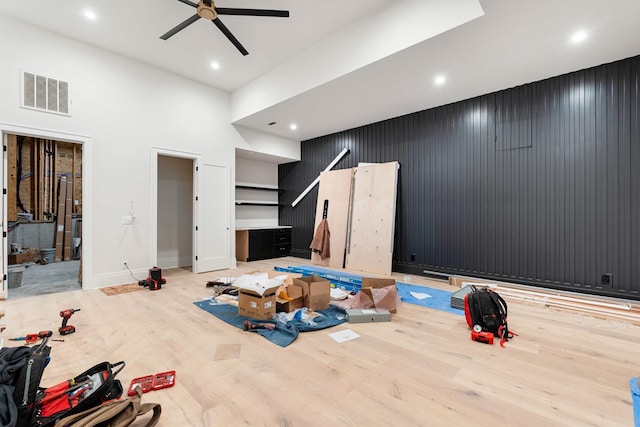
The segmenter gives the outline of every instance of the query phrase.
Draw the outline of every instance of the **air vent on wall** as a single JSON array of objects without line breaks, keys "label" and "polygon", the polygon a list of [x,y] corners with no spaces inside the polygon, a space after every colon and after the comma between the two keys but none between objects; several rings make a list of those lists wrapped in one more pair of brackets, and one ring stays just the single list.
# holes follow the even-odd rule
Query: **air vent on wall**
[{"label": "air vent on wall", "polygon": [[27,72],[22,72],[22,86],[21,107],[65,115],[70,115],[69,104],[69,83],[67,82]]}]

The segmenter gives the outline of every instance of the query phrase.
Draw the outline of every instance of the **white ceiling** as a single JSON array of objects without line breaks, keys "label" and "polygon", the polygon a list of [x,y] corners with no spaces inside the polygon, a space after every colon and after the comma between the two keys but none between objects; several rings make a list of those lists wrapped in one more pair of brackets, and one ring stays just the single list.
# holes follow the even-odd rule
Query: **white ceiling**
[{"label": "white ceiling", "polygon": [[[195,9],[177,0],[1,0],[0,13],[230,92],[234,124],[296,140],[304,140],[449,103],[584,68],[640,54],[640,0],[233,0],[217,0],[216,7],[279,9],[290,11],[290,18],[219,16],[250,53],[243,57],[212,23],[201,19],[166,41],[158,37],[195,13]],[[589,35],[583,43],[574,46],[568,41],[572,33],[581,28]],[[99,17],[94,23],[83,18],[85,8],[93,9]],[[440,73],[448,77],[444,85],[436,86],[432,80]],[[209,66],[212,61],[220,63],[220,69],[214,70]],[[299,126],[294,132],[288,128],[293,121]]]}]

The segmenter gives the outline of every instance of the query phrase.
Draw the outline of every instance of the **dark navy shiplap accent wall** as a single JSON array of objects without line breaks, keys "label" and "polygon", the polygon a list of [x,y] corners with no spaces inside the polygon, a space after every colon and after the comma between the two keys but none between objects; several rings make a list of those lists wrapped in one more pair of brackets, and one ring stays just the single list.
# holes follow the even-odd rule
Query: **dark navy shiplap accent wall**
[{"label": "dark navy shiplap accent wall", "polygon": [[281,197],[280,223],[293,225],[292,254],[310,259],[309,244],[313,236],[317,187],[293,209],[291,203],[345,147],[351,151],[334,169],[351,168],[361,162],[400,161],[393,268],[394,272],[462,274],[586,292],[640,299],[640,132],[640,60],[639,56],[412,114],[302,142],[301,161],[279,166],[279,185],[285,190]]}]

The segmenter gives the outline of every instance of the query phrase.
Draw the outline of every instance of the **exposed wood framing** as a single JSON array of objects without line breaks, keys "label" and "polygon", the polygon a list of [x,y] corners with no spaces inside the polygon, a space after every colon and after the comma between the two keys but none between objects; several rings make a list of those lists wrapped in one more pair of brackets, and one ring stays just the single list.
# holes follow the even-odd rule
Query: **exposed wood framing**
[{"label": "exposed wood framing", "polygon": [[8,144],[7,149],[7,159],[8,163],[7,180],[7,221],[17,221],[17,206],[16,202],[17,172],[17,135],[8,134],[7,137]]}]

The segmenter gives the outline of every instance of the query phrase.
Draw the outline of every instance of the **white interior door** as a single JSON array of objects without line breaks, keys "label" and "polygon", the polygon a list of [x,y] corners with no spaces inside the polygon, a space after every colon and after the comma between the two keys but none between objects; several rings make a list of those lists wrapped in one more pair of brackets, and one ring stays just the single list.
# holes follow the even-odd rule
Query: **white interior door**
[{"label": "white interior door", "polygon": [[230,263],[230,171],[228,167],[219,165],[207,164],[198,165],[196,161],[196,182],[197,212],[194,222],[196,230],[193,270],[198,273],[229,268]]}]

